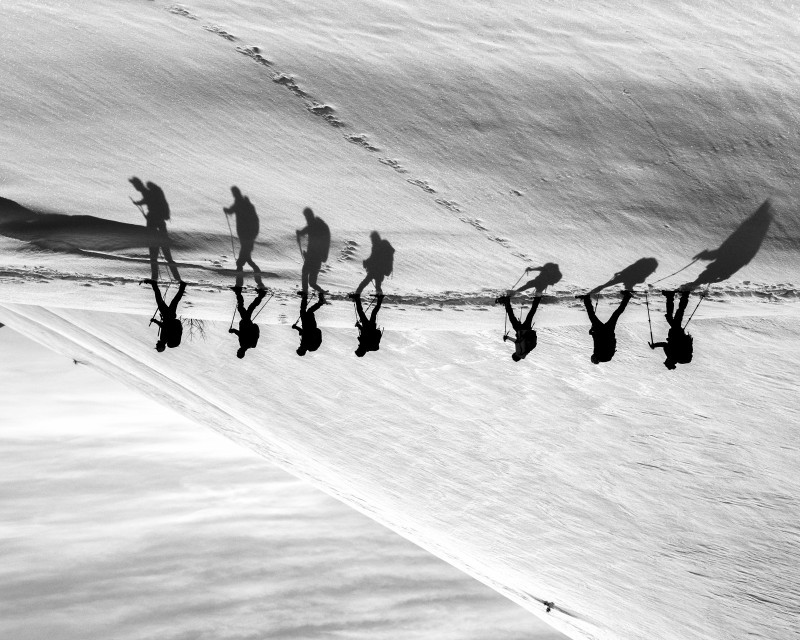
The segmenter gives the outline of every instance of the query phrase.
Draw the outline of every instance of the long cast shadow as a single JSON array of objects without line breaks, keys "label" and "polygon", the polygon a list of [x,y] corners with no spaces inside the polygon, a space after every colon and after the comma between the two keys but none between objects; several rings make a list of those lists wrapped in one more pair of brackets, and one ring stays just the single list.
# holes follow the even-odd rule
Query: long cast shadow
[{"label": "long cast shadow", "polygon": [[694,281],[683,285],[682,289],[693,289],[702,285],[720,282],[727,279],[751,261],[758,252],[772,222],[773,214],[770,202],[768,198],[759,208],[736,229],[717,249],[700,251],[692,260],[713,260]]},{"label": "long cast shadow", "polygon": [[623,284],[623,290],[632,290],[635,286],[644,282],[658,268],[658,261],[654,258],[650,257],[648,258],[642,258],[625,268],[615,273],[609,281],[596,287],[589,292],[589,295],[595,294],[602,290],[618,284]]},{"label": "long cast shadow", "polygon": [[522,292],[532,288],[535,290],[535,295],[541,296],[546,288],[559,282],[562,278],[562,274],[559,268],[558,264],[550,262],[538,267],[530,267],[526,269],[526,273],[537,271],[539,272],[537,276],[525,283],[520,287],[509,292],[513,294]]}]

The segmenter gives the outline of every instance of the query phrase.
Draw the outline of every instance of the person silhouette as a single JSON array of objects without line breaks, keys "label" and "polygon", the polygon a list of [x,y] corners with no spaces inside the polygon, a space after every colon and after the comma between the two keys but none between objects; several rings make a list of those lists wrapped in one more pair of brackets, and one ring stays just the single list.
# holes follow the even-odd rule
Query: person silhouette
[{"label": "person silhouette", "polygon": [[693,339],[691,335],[686,333],[682,323],[684,314],[688,303],[690,292],[686,290],[681,293],[677,314],[675,313],[674,304],[675,291],[661,291],[666,299],[667,310],[665,317],[670,327],[666,342],[648,343],[651,349],[662,347],[666,358],[663,365],[673,371],[678,363],[682,364],[691,363],[693,356]]},{"label": "person silhouette", "polygon": [[528,267],[525,271],[526,274],[537,271],[539,272],[537,276],[524,284],[519,288],[510,290],[507,294],[511,295],[522,292],[529,289],[534,288],[536,294],[542,294],[547,287],[556,284],[562,279],[562,275],[557,264],[550,262],[538,267]]},{"label": "person silhouette", "polygon": [[376,303],[369,318],[367,317],[362,306],[361,297],[355,294],[349,294],[354,301],[358,318],[355,325],[359,329],[358,346],[354,353],[359,357],[363,357],[368,351],[379,351],[383,331],[377,327],[377,315],[381,307],[384,295],[376,295]]},{"label": "person silhouette", "polygon": [[617,322],[633,295],[633,291],[625,290],[622,296],[622,300],[618,307],[612,314],[608,321],[604,323],[598,319],[591,303],[591,296],[587,294],[575,297],[584,302],[591,324],[589,332],[593,336],[594,348],[591,360],[594,364],[611,361],[616,351],[616,341],[615,330]]},{"label": "person silhouette", "polygon": [[[533,319],[543,296],[538,296],[534,297],[532,305],[524,321],[520,322],[515,316],[510,300],[510,295],[499,296],[495,301],[496,305],[500,303],[504,304],[506,313],[511,324],[515,332],[516,337],[512,339],[515,345],[515,351],[511,356],[514,361],[517,362],[526,357],[537,345],[537,334],[533,327]],[[504,341],[511,339],[506,333],[503,338]]]},{"label": "person silhouette", "polygon": [[[301,298],[300,317],[292,326],[300,335],[300,344],[296,352],[298,356],[303,356],[309,351],[315,351],[321,346],[322,338],[322,333],[317,324],[316,319],[314,314],[325,304],[324,294],[320,293],[317,302],[308,309],[308,296],[303,293]],[[302,326],[297,326],[299,321]]]},{"label": "person silhouette", "polygon": [[230,207],[223,207],[223,212],[227,215],[236,215],[236,229],[240,244],[239,256],[236,262],[236,271],[242,271],[245,264],[249,264],[255,273],[260,273],[260,269],[252,258],[254,244],[259,232],[259,218],[254,207],[247,196],[243,196],[237,186],[231,186],[231,192],[235,200]]},{"label": "person silhouette", "polygon": [[374,280],[377,295],[382,295],[382,283],[385,277],[391,275],[393,268],[393,259],[395,250],[389,242],[381,238],[380,234],[376,231],[372,231],[370,237],[372,244],[372,250],[370,256],[363,261],[363,265],[367,272],[366,276],[358,286],[354,295],[360,295],[369,282]]},{"label": "person silhouette", "polygon": [[180,282],[178,290],[169,305],[165,303],[156,280],[150,279],[142,281],[152,286],[161,321],[151,317],[151,323],[156,323],[159,327],[159,335],[155,349],[162,353],[166,347],[173,348],[178,347],[181,343],[183,328],[181,321],[177,318],[177,307],[184,294],[186,286],[186,282]]},{"label": "person silhouette", "polygon": [[[307,294],[309,285],[319,293],[324,293],[323,289],[317,284],[317,279],[323,263],[328,260],[331,239],[328,225],[320,218],[315,215],[311,208],[306,207],[303,211],[307,223],[305,227],[296,231],[297,242],[304,260],[302,271],[302,292]],[[306,251],[302,249],[301,236],[308,236]]]},{"label": "person silhouette", "polygon": [[139,178],[134,176],[128,180],[132,185],[142,196],[138,201],[131,199],[133,203],[141,209],[143,205],[147,207],[147,213],[142,212],[146,220],[146,228],[150,231],[151,237],[149,241],[149,255],[151,267],[151,279],[157,281],[159,276],[158,269],[158,255],[160,250],[175,280],[180,281],[180,274],[171,254],[166,222],[170,217],[170,210],[162,189],[153,182],[142,183]]},{"label": "person silhouette", "polygon": [[260,329],[258,325],[254,323],[252,316],[253,313],[259,306],[266,294],[266,290],[260,288],[256,296],[249,306],[245,309],[242,293],[242,288],[238,286],[231,287],[235,294],[237,303],[237,308],[240,318],[239,329],[229,328],[229,333],[238,335],[239,345],[237,352],[237,357],[241,359],[245,356],[247,349],[256,347],[260,336]]}]

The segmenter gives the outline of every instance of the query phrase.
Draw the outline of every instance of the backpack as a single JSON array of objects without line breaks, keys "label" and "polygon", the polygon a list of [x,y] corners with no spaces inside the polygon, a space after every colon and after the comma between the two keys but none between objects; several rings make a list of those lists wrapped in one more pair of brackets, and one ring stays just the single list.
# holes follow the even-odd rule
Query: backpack
[{"label": "backpack", "polygon": [[387,276],[392,275],[393,267],[393,258],[395,250],[389,242],[388,240],[381,240],[380,248],[380,252],[377,256],[378,259],[374,269],[382,275]]},{"label": "backpack", "polygon": [[331,236],[328,225],[320,218],[315,218],[309,229],[309,243],[307,251],[308,255],[320,260],[320,262],[324,262],[328,261]]},{"label": "backpack", "polygon": [[160,219],[165,221],[170,219],[170,210],[163,191],[159,186],[153,183],[148,183],[147,187],[148,191],[147,203],[148,207],[148,213]]},{"label": "backpack", "polygon": [[693,356],[693,339],[690,334],[686,334],[684,339],[679,342],[677,352],[676,362],[682,364],[691,363]]}]

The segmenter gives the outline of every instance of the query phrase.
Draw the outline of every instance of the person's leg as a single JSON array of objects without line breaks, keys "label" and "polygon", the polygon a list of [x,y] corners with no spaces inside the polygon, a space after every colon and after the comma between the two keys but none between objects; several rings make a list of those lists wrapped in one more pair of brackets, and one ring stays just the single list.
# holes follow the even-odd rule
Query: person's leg
[{"label": "person's leg", "polygon": [[355,297],[355,302],[356,310],[359,320],[362,325],[367,324],[369,321],[364,312],[362,304],[360,297]]},{"label": "person's leg", "polygon": [[587,295],[583,300],[592,328],[595,329],[604,325],[598,318],[592,305],[591,298]]},{"label": "person's leg", "polygon": [[618,320],[624,311],[630,299],[630,296],[626,294],[623,294],[623,298],[618,307],[613,313],[606,324],[606,325],[612,332],[616,325]]},{"label": "person's leg", "polygon": [[380,309],[383,301],[383,297],[379,296],[373,309],[370,319],[373,325],[377,327],[376,322],[378,312]]},{"label": "person's leg", "polygon": [[160,290],[156,281],[152,279],[150,283],[153,290],[158,309],[162,316],[163,317],[165,313],[169,313],[169,308],[166,304],[161,294]]},{"label": "person's leg", "polygon": [[321,263],[315,263],[309,274],[309,285],[319,293],[324,293],[324,291],[317,283],[317,279],[321,269]]},{"label": "person's leg", "polygon": [[317,302],[309,309],[308,308],[308,313],[313,316],[313,314],[321,308],[324,304],[324,300],[320,297]]},{"label": "person's leg", "polygon": [[374,280],[376,292],[377,295],[383,295],[382,290],[382,284],[384,277],[383,275],[377,275],[379,276],[375,276]]},{"label": "person's leg", "polygon": [[159,250],[158,246],[149,246],[149,255],[151,270],[151,280],[156,281],[158,280],[159,275],[158,258]]},{"label": "person's leg", "polygon": [[186,286],[185,282],[181,282],[179,286],[178,291],[171,302],[169,308],[174,317],[178,316],[177,315],[177,309],[178,305],[184,294]]},{"label": "person's leg", "polygon": [[674,326],[674,292],[665,292],[666,302],[666,312],[665,316],[670,326]]},{"label": "person's leg", "polygon": [[515,331],[519,331],[521,329],[521,325],[515,316],[513,309],[511,305],[510,299],[507,295],[503,300],[504,306],[510,323]]},{"label": "person's leg", "polygon": [[255,310],[259,305],[263,299],[266,293],[266,292],[260,289],[256,296],[247,309],[248,313],[249,318]]},{"label": "person's leg", "polygon": [[372,279],[372,276],[368,273],[358,286],[355,291],[355,295],[360,295],[364,289],[369,283]]},{"label": "person's leg", "polygon": [[533,318],[537,310],[541,300],[541,296],[536,296],[533,301],[532,305],[523,323],[523,327],[528,329],[532,328]]},{"label": "person's leg", "polygon": [[683,292],[682,292],[679,303],[678,310],[674,318],[674,325],[679,328],[682,324],[684,315],[688,304],[690,292],[688,290]]},{"label": "person's leg", "polygon": [[165,228],[164,230],[160,232],[161,238],[161,251],[168,265],[174,279],[180,281],[180,275],[176,265],[172,257],[169,245],[169,239]]}]

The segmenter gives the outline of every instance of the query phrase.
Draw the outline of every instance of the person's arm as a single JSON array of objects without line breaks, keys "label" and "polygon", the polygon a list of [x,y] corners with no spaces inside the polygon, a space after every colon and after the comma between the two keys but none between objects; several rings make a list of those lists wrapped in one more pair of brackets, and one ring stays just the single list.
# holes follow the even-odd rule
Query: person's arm
[{"label": "person's arm", "polygon": [[160,327],[163,327],[163,322],[159,320],[155,319],[153,319],[152,322],[156,324]]},{"label": "person's arm", "polygon": [[238,330],[231,327],[230,329],[229,327],[229,333],[232,334],[236,334],[237,336],[239,335],[239,331]]},{"label": "person's arm", "polygon": [[659,347],[663,348],[667,346],[667,342],[659,342],[657,343],[649,343],[650,348],[652,349],[659,348]]}]

